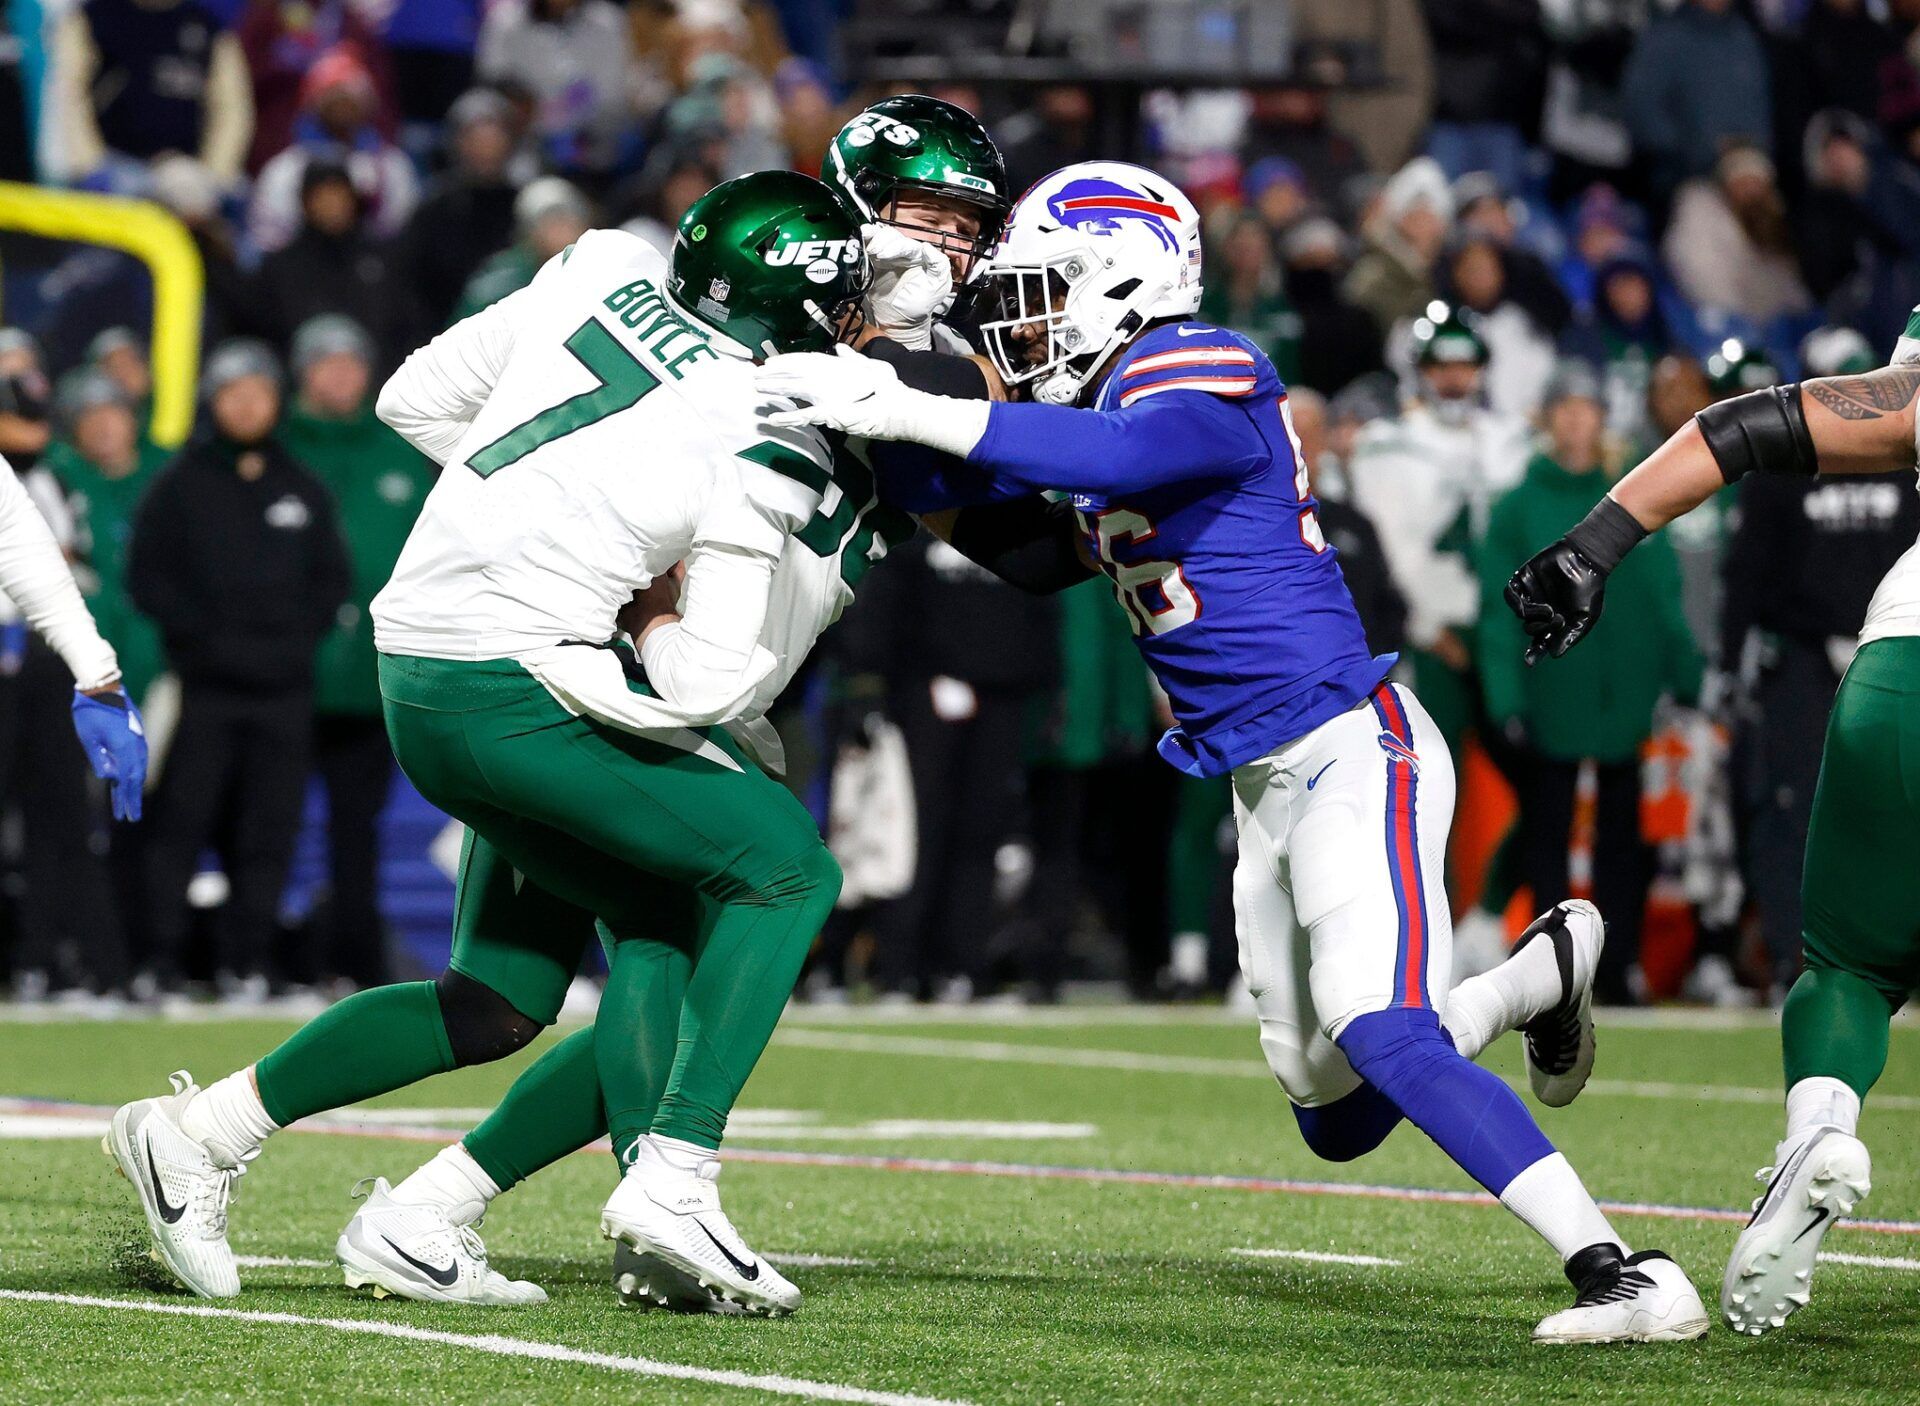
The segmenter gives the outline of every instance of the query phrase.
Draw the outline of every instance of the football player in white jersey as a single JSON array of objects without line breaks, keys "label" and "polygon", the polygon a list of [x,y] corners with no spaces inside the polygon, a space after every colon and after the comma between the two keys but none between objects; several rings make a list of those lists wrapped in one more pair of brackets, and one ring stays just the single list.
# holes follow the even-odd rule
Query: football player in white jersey
[{"label": "football player in white jersey", "polygon": [[[1857,1134],[1862,1104],[1889,1059],[1890,1019],[1920,983],[1920,669],[1920,550],[1917,543],[1888,572],[1870,604],[1859,645],[1833,704],[1807,841],[1803,880],[1805,968],[1788,995],[1781,1019],[1786,1089],[1786,1131],[1759,1177],[1767,1184],[1731,1254],[1723,1279],[1721,1311],[1731,1328],[1751,1336],[1768,1332],[1809,1302],[1821,1241],[1870,1192],[1871,1157]],[[1628,549],[1749,472],[1801,475],[1913,471],[1920,390],[1920,308],[1916,308],[1888,368],[1754,391],[1705,409],[1613,488],[1582,524],[1520,568],[1507,587],[1507,600],[1535,639],[1528,656],[1560,655],[1582,638],[1600,614],[1606,577]]]},{"label": "football player in white jersey", "polygon": [[[534,1130],[512,1155],[538,1157],[543,1137],[578,1146],[580,1118],[611,1131],[625,1172],[601,1215],[602,1232],[643,1252],[674,1290],[769,1314],[792,1311],[800,1293],[746,1245],[719,1208],[717,1151],[733,1101],[770,1035],[840,878],[807,812],[755,763],[774,743],[757,719],[904,519],[880,511],[867,470],[816,435],[774,430],[751,386],[752,361],[779,349],[830,346],[847,327],[869,280],[856,211],[816,180],[778,171],[740,178],[711,191],[682,218],[670,263],[630,235],[596,231],[550,262],[530,285],[415,352],[380,395],[382,418],[446,467],[374,612],[389,733],[403,769],[427,798],[466,824],[451,961],[440,979],[366,990],[334,1006],[261,1060],[201,1090],[179,1073],[172,1096],[141,1100],[116,1112],[107,1145],[136,1188],[165,1261],[196,1293],[224,1297],[240,1287],[225,1233],[231,1186],[271,1133],[300,1118],[520,1049],[552,1020],[596,926],[608,950],[610,978],[597,1023],[547,1053],[563,1077],[539,1081]],[[450,1301],[532,1303],[545,1294],[492,1271],[471,1228],[376,1185],[337,1248],[349,1282]],[[621,620],[633,628],[637,653],[614,643]]]}]

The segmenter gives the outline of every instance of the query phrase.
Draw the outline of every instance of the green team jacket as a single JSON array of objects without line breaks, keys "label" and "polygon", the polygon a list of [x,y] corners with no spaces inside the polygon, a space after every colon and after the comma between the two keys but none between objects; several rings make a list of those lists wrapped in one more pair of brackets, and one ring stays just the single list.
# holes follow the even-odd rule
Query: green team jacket
[{"label": "green team jacket", "polygon": [[315,707],[320,714],[379,716],[381,703],[369,606],[374,596],[384,587],[433,481],[432,464],[377,419],[370,406],[349,420],[322,419],[297,408],[290,411],[279,434],[286,449],[329,488],[334,497],[352,568],[352,589],[333,630],[324,638],[315,655]]},{"label": "green team jacket", "polygon": [[114,647],[128,692],[139,703],[152,682],[167,666],[158,626],[135,608],[126,584],[126,564],[137,506],[154,476],[171,455],[143,439],[134,471],[114,479],[64,440],[51,444],[41,462],[63,486],[73,506],[85,558],[98,582],[89,595],[88,605],[104,638]]},{"label": "green team jacket", "polygon": [[1682,612],[1679,563],[1664,532],[1653,535],[1630,553],[1608,579],[1604,613],[1587,638],[1561,659],[1544,659],[1530,669],[1522,662],[1527,637],[1501,597],[1507,579],[1518,566],[1577,524],[1605,493],[1611,481],[1604,472],[1572,475],[1544,453],[1531,460],[1524,480],[1495,503],[1478,562],[1482,596],[1478,661],[1489,716],[1500,726],[1518,718],[1526,727],[1533,747],[1546,756],[1565,760],[1592,758],[1606,763],[1629,760],[1651,732],[1654,706],[1664,693],[1689,703],[1697,698],[1704,663]]}]

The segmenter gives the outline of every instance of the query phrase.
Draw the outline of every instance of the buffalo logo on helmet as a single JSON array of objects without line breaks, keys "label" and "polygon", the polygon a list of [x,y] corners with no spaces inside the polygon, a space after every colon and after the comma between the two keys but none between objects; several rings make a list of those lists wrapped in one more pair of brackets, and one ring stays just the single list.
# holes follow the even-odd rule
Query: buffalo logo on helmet
[{"label": "buffalo logo on helmet", "polygon": [[1175,206],[1150,194],[1106,179],[1089,177],[1070,181],[1046,200],[1048,209],[1061,225],[1112,233],[1128,220],[1143,222],[1169,251],[1177,251],[1179,246],[1172,225],[1182,218]]}]

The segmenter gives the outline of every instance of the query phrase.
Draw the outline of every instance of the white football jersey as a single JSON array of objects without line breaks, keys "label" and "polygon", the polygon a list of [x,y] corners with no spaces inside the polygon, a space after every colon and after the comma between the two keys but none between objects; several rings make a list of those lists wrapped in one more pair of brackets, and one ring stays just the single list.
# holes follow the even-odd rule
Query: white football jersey
[{"label": "white football jersey", "polygon": [[870,471],[817,431],[768,425],[749,359],[664,298],[667,261],[646,242],[620,231],[595,231],[546,265],[530,286],[453,328],[413,355],[381,393],[381,416],[445,466],[385,588],[372,604],[376,643],[383,652],[452,659],[520,658],[570,706],[634,728],[673,721],[668,700],[609,700],[599,687],[568,688],[565,680],[602,651],[554,648],[607,642],[633,592],[703,551],[721,556],[756,553],[775,558],[759,643],[766,656],[750,700],[733,717],[758,716],[784,688],[818,637],[851,600],[853,584],[911,522],[877,507]]},{"label": "white football jersey", "polygon": [[[1920,636],[1920,541],[1902,555],[1884,578],[1873,596],[1860,637],[1860,644],[1883,638]],[[1920,307],[1916,307],[1910,316],[1905,333],[1898,341],[1891,365],[1920,365]],[[1916,439],[1920,444],[1920,417],[1916,417]]]}]

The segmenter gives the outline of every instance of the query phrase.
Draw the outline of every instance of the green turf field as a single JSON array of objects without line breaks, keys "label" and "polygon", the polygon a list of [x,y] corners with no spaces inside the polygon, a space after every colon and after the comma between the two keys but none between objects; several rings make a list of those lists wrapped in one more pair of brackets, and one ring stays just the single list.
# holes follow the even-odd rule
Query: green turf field
[{"label": "green turf field", "polygon": [[[1091,1011],[946,1019],[804,1012],[787,1023],[745,1094],[722,1184],[728,1210],[752,1244],[785,1262],[808,1298],[797,1317],[771,1321],[638,1314],[615,1306],[596,1221],[615,1171],[604,1151],[579,1154],[500,1200],[485,1229],[496,1266],[547,1286],[550,1305],[505,1312],[381,1302],[344,1290],[329,1257],[359,1176],[401,1176],[504,1087],[519,1061],[450,1075],[371,1106],[357,1132],[291,1132],[276,1139],[238,1186],[231,1224],[247,1292],[213,1308],[143,1277],[138,1205],[97,1147],[104,1106],[158,1091],[179,1066],[208,1081],[263,1051],[287,1026],[270,1022],[0,1024],[0,1401],[752,1402],[791,1399],[1000,1403],[1331,1402],[1902,1402],[1920,1397],[1920,1031],[1904,1024],[1862,1132],[1875,1154],[1876,1190],[1861,1210],[1888,1228],[1842,1227],[1826,1250],[1875,1262],[1826,1264],[1812,1306],[1770,1338],[1744,1341],[1719,1328],[1698,1345],[1580,1350],[1530,1347],[1528,1329],[1570,1298],[1550,1253],[1500,1209],[1442,1199],[1344,1195],[1287,1181],[1468,1193],[1471,1184],[1407,1127],[1361,1163],[1329,1167],[1304,1152],[1245,1023],[1213,1015]],[[1669,1213],[1616,1217],[1632,1244],[1673,1252],[1712,1301],[1736,1227],[1697,1212],[1746,1206],[1778,1130],[1777,1044],[1766,1023],[1700,1017],[1680,1024],[1604,1024],[1595,1085],[1542,1122],[1602,1199],[1668,1206]],[[1519,1046],[1508,1039],[1487,1062],[1518,1077]],[[112,1300],[97,1306],[21,1294]]]}]

